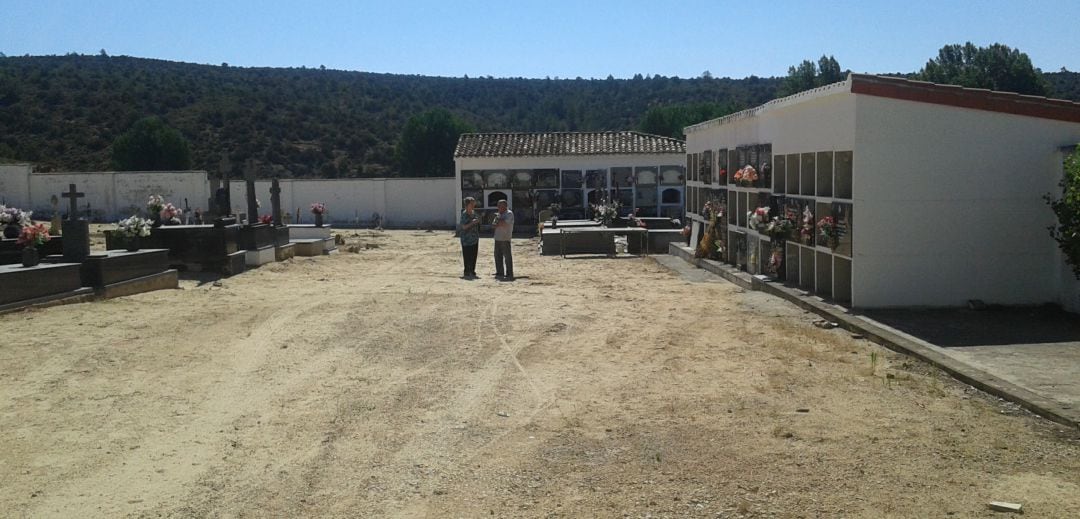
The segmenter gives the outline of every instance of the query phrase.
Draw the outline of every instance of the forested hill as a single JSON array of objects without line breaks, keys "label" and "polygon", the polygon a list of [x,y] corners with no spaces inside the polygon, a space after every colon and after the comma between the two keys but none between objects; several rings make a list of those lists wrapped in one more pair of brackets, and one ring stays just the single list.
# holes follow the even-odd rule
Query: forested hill
[{"label": "forested hill", "polygon": [[139,119],[153,114],[180,131],[191,143],[193,167],[216,172],[223,157],[227,155],[235,168],[247,157],[275,166],[275,175],[302,177],[394,176],[394,147],[408,117],[442,106],[481,131],[619,130],[636,128],[650,105],[697,103],[731,104],[733,108],[753,106],[773,98],[780,78],[715,79],[711,78],[551,79],[446,78],[298,68],[243,68],[192,64],[126,57],[70,55],[0,58],[0,158],[35,162],[41,170],[107,170],[112,141]]},{"label": "forested hill", "polygon": [[[408,118],[433,108],[444,107],[479,131],[621,130],[638,128],[649,107],[692,104],[732,111],[760,104],[774,98],[784,78],[670,78],[657,76],[628,79],[596,79],[449,78],[298,68],[243,68],[192,64],[128,57],[72,55],[61,56],[0,57],[0,160],[31,161],[41,170],[108,170],[112,142],[136,121],[152,114],[180,131],[190,143],[193,167],[216,172],[226,156],[237,174],[242,161],[250,157],[273,167],[274,176],[319,177],[396,176],[394,149]],[[1045,74],[1057,97],[1080,100],[1080,73],[1064,72]]]}]

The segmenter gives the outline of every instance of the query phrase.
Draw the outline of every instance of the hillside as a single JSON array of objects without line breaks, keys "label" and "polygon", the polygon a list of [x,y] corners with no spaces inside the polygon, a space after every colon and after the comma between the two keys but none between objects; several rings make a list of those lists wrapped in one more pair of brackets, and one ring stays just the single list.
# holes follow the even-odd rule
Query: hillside
[{"label": "hillside", "polygon": [[[140,118],[156,114],[184,134],[191,144],[194,168],[216,171],[226,155],[237,174],[241,162],[250,157],[272,166],[274,175],[282,177],[365,177],[397,175],[393,150],[407,118],[435,107],[445,107],[481,131],[619,130],[636,128],[650,106],[689,103],[716,103],[738,108],[754,106],[772,99],[782,78],[696,78],[636,77],[632,79],[597,79],[446,78],[298,68],[243,68],[193,64],[127,57],[71,55],[59,56],[0,57],[0,160],[32,161],[42,170],[107,170],[112,141]],[[1080,73],[1063,72],[1046,74],[1058,97],[1080,100]]]},{"label": "hillside", "polygon": [[711,79],[647,78],[594,80],[449,78],[290,68],[244,68],[191,64],[125,57],[67,55],[0,58],[0,157],[35,162],[44,170],[95,170],[108,168],[111,142],[137,119],[154,114],[182,132],[192,145],[194,167],[215,172],[226,152],[235,169],[249,156],[274,166],[276,175],[287,177],[343,177],[395,175],[393,148],[408,117],[432,108],[445,107],[481,131],[608,130],[635,128],[650,105],[675,103],[732,102],[739,107],[759,104],[772,98],[779,79]]}]

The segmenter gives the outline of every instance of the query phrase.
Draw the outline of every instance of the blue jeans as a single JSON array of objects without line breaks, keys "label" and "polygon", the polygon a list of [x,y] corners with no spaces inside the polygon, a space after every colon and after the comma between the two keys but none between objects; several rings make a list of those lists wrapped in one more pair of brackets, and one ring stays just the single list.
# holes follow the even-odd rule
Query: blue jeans
[{"label": "blue jeans", "polygon": [[514,278],[511,245],[511,241],[494,241],[494,254],[496,270],[496,276]]}]

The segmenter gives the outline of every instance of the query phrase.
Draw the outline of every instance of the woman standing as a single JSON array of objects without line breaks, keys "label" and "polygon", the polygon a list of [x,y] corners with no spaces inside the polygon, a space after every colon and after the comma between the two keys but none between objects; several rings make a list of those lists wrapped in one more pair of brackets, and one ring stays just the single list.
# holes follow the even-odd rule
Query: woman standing
[{"label": "woman standing", "polygon": [[480,217],[474,212],[476,201],[473,197],[466,197],[463,202],[464,208],[459,221],[459,235],[461,243],[464,266],[464,278],[473,278],[477,277],[475,270],[478,251]]}]

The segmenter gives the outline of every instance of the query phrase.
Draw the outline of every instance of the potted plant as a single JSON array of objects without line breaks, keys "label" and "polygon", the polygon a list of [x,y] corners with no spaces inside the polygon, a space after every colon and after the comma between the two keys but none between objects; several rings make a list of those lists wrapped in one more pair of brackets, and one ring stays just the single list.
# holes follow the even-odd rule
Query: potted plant
[{"label": "potted plant", "polygon": [[182,213],[182,210],[170,203],[166,203],[159,212],[160,222],[164,225],[178,225],[182,223],[179,217]]},{"label": "potted plant", "polygon": [[31,267],[40,264],[40,257],[37,248],[42,245],[50,239],[47,228],[44,224],[40,223],[35,225],[29,225],[23,226],[17,239],[17,245],[23,246],[22,253],[22,263],[24,267]]},{"label": "potted plant", "polygon": [[149,220],[134,215],[117,223],[116,233],[123,238],[125,244],[126,250],[133,252],[139,250],[140,246],[140,238],[146,237],[150,236],[153,223]]},{"label": "potted plant", "polygon": [[14,207],[6,207],[0,204],[0,225],[4,225],[3,237],[9,239],[18,239],[22,228],[32,223],[30,217],[33,212],[26,212]]},{"label": "potted plant", "polygon": [[323,216],[326,211],[326,207],[324,203],[320,202],[312,203],[310,209],[314,216],[315,220],[315,227],[319,228],[323,227]]},{"label": "potted plant", "polygon": [[153,194],[149,196],[147,204],[147,214],[149,215],[154,227],[157,227],[161,225],[161,218],[160,214],[165,206],[165,202],[162,196]]},{"label": "potted plant", "polygon": [[591,206],[594,214],[594,218],[599,221],[602,226],[610,227],[615,223],[618,218],[618,210],[620,206],[617,201],[608,200],[604,200]]},{"label": "potted plant", "polygon": [[793,221],[785,217],[773,217],[766,227],[764,233],[771,237],[774,242],[784,241],[795,227],[795,225]]}]

